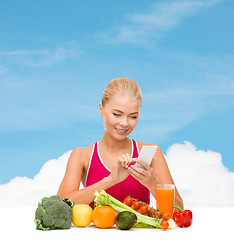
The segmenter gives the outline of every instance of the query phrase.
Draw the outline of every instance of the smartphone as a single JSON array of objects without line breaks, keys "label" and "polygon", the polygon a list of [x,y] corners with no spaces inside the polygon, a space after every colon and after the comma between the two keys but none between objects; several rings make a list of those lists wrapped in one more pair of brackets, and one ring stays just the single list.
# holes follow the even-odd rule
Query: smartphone
[{"label": "smartphone", "polygon": [[[141,161],[143,161],[149,165],[150,165],[156,151],[157,147],[157,146],[153,145],[155,146],[149,145],[143,145],[143,146],[138,157]],[[136,166],[141,168],[144,169],[145,169],[144,167],[137,163]]]}]

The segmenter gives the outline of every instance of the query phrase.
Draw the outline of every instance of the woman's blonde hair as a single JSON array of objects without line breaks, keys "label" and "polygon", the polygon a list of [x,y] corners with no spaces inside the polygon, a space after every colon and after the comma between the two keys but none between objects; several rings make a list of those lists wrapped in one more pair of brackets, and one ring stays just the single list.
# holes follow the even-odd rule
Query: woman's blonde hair
[{"label": "woman's blonde hair", "polygon": [[105,103],[109,100],[111,96],[118,94],[125,95],[125,94],[140,101],[140,105],[142,105],[142,92],[137,82],[136,81],[129,78],[117,78],[113,79],[107,84],[103,93],[102,100],[102,105],[105,106]]}]

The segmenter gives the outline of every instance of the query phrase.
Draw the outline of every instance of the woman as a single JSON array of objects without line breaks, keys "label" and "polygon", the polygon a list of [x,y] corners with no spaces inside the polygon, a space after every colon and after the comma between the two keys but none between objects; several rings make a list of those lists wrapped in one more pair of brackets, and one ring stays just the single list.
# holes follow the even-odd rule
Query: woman
[{"label": "woman", "polygon": [[[94,192],[104,190],[121,201],[123,201],[125,197],[130,196],[146,203],[150,205],[150,192],[156,199],[156,184],[161,183],[167,183],[174,184],[163,154],[158,146],[150,165],[147,164],[137,158],[139,151],[143,145],[155,145],[141,142],[128,138],[128,136],[134,129],[138,122],[140,110],[142,103],[142,93],[140,87],[134,80],[127,78],[119,78],[111,80],[107,85],[102,96],[102,101],[99,105],[100,114],[103,118],[104,128],[104,132],[101,140],[94,144],[83,148],[79,147],[74,149],[69,158],[65,174],[57,194],[62,198],[69,198],[77,204],[79,203],[90,204],[93,208]],[[176,188],[175,195],[175,205],[180,206],[183,210],[183,202]],[[145,168],[144,170],[131,163],[136,162]],[[82,181],[84,189],[78,189]]]}]

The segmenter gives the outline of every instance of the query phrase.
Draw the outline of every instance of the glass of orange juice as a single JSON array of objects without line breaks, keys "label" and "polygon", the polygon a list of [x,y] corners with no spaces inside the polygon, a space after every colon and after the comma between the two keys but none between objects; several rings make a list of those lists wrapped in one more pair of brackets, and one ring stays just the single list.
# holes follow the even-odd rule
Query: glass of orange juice
[{"label": "glass of orange juice", "polygon": [[157,210],[158,208],[160,212],[165,213],[169,213],[172,218],[173,215],[173,210],[172,206],[174,206],[175,196],[175,185],[173,184],[157,184],[156,189],[156,200]]}]

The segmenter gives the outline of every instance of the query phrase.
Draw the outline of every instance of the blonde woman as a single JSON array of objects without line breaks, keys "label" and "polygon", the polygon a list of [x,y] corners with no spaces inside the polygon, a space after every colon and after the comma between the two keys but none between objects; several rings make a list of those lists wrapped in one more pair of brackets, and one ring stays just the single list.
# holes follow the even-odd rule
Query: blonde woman
[{"label": "blonde woman", "polygon": [[[150,192],[156,199],[156,184],[161,183],[169,183],[174,184],[164,156],[160,148],[158,147],[150,165],[147,164],[137,159],[139,152],[143,145],[156,145],[141,142],[131,139],[127,136],[134,130],[138,122],[140,110],[142,103],[142,93],[140,88],[136,81],[128,78],[117,78],[112,80],[107,84],[102,96],[102,100],[99,106],[100,113],[103,118],[104,130],[102,138],[94,144],[86,147],[78,147],[73,150],[69,158],[65,174],[57,194],[62,198],[69,198],[77,204],[80,203],[89,204],[93,207],[94,194],[95,190],[99,191],[103,189],[108,193],[121,201],[130,196],[146,203],[150,205]],[[183,202],[176,188],[175,195],[175,205],[180,206],[183,210]],[[136,161],[146,169],[139,168],[134,164],[130,164]],[[78,189],[82,181],[84,188]]]}]

